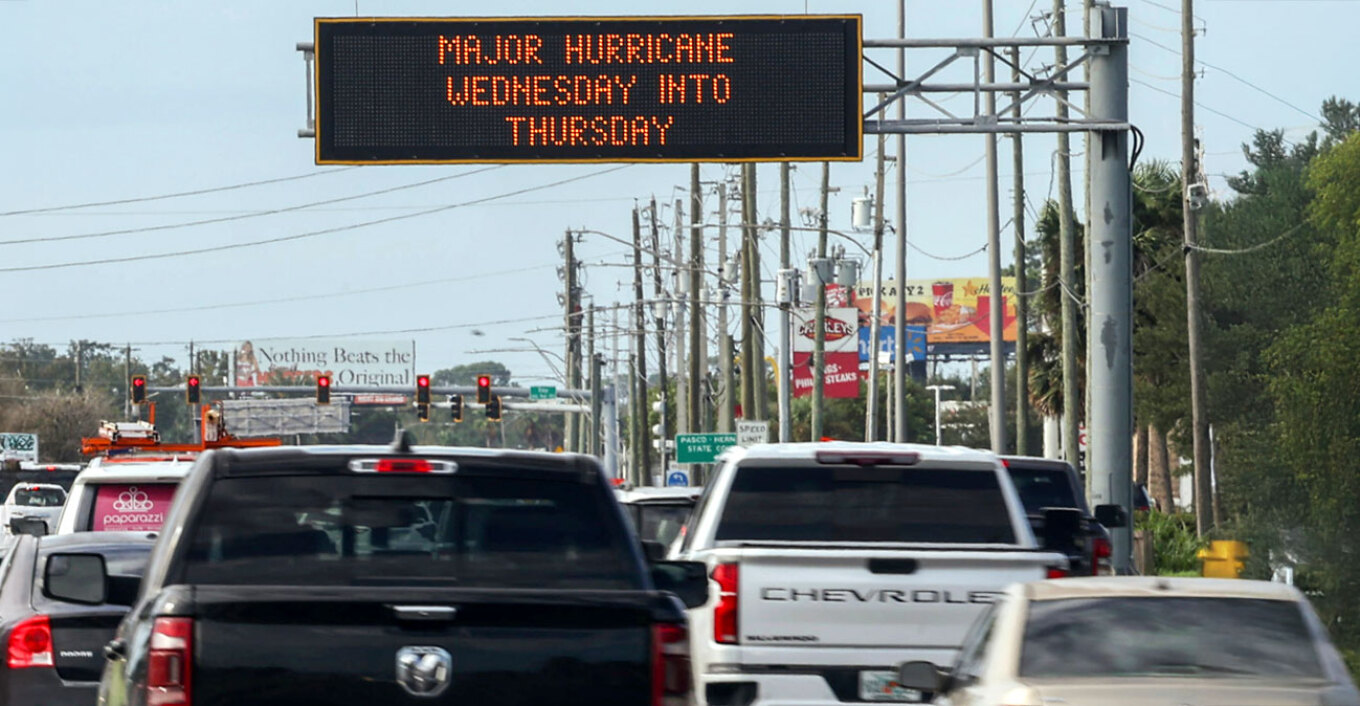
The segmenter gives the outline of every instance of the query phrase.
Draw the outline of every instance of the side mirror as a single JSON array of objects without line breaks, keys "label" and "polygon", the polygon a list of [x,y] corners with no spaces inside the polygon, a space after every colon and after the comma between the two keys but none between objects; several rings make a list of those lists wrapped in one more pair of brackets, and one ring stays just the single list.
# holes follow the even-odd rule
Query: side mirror
[{"label": "side mirror", "polygon": [[643,548],[645,557],[649,563],[654,563],[666,560],[667,548],[663,543],[653,540],[642,540],[641,544]]},{"label": "side mirror", "polygon": [[686,607],[691,609],[705,605],[708,601],[709,584],[706,565],[702,562],[678,561],[659,561],[651,564],[651,573],[654,584],[657,590],[670,592],[679,597]]},{"label": "side mirror", "polygon": [[1082,512],[1075,508],[1043,508],[1044,524],[1043,545],[1045,549],[1070,554],[1075,553],[1077,549],[1076,540],[1080,534],[1083,520]]},{"label": "side mirror", "polygon": [[12,534],[17,535],[25,534],[40,537],[45,536],[49,533],[49,529],[46,520],[39,518],[13,518],[10,523],[10,527]]},{"label": "side mirror", "polygon": [[49,555],[46,563],[42,593],[47,597],[71,603],[97,605],[105,603],[108,584],[104,557],[99,554],[58,554]]},{"label": "side mirror", "polygon": [[1097,505],[1094,510],[1096,521],[1107,529],[1114,529],[1128,526],[1128,517],[1126,509],[1123,506],[1114,504]]},{"label": "side mirror", "polygon": [[899,666],[897,681],[900,686],[918,691],[934,693],[941,691],[945,685],[945,676],[935,664],[925,661],[913,661],[904,663]]}]

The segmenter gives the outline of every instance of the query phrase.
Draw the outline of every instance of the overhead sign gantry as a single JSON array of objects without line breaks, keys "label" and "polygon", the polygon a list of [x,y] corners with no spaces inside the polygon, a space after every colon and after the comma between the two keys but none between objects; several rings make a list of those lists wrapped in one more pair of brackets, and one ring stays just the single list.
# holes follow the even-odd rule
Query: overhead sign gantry
[{"label": "overhead sign gantry", "polygon": [[317,164],[428,163],[609,162],[858,160],[862,157],[861,17],[855,14],[777,17],[367,18],[319,18],[315,20],[315,132]]}]

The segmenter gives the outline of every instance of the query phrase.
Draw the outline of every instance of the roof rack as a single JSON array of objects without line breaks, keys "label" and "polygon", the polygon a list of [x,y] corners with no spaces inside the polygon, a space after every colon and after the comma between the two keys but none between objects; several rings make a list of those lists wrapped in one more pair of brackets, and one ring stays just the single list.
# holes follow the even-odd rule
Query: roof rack
[{"label": "roof rack", "polygon": [[155,402],[148,402],[149,421],[120,422],[102,421],[98,436],[82,438],[81,454],[114,456],[144,452],[163,454],[195,453],[216,448],[251,448],[274,447],[282,445],[282,440],[273,437],[245,439],[232,436],[227,430],[221,414],[212,404],[205,404],[200,408],[199,440],[198,444],[172,444],[162,443],[155,425]]}]

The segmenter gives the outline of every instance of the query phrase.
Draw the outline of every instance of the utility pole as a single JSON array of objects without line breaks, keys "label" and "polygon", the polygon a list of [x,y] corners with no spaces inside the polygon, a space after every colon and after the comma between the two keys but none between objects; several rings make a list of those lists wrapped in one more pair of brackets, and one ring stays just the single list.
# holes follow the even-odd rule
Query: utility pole
[{"label": "utility pole", "polygon": [[874,208],[873,284],[868,389],[868,397],[866,401],[865,442],[871,442],[877,439],[877,411],[879,384],[879,343],[882,314],[882,286],[884,226],[885,136],[880,134],[877,140],[877,151]]},{"label": "utility pole", "polygon": [[759,281],[754,260],[755,241],[751,203],[753,199],[750,175],[752,165],[744,162],[741,167],[742,224],[741,277],[741,358],[740,365],[742,418],[747,419],[757,419],[755,377],[755,335],[754,290],[758,289],[758,284],[753,286],[753,281]]},{"label": "utility pole", "polygon": [[75,392],[79,394],[83,393],[83,383],[82,378],[84,355],[84,340],[77,340],[76,345],[75,376],[74,384]]},{"label": "utility pole", "polygon": [[194,342],[190,340],[188,345],[189,359],[188,372],[191,374],[196,374],[197,370],[197,359]]},{"label": "utility pole", "polygon": [[816,254],[818,265],[814,270],[818,273],[814,320],[813,389],[810,442],[820,441],[824,433],[825,375],[825,342],[826,334],[825,321],[827,305],[826,292],[826,281],[820,276],[827,266],[829,187],[830,162],[823,162],[820,197],[820,209],[818,215],[818,244]]},{"label": "utility pole", "polygon": [[[993,132],[985,135],[986,143],[988,252],[990,283],[989,331],[991,372],[991,397],[989,407],[989,422],[992,450],[999,454],[1005,452],[1005,365],[1004,342],[1004,299],[1002,295],[997,150],[997,139]],[[993,0],[984,0],[984,36],[989,39],[993,37]],[[983,60],[983,74],[985,83],[994,84],[995,59],[989,51]],[[996,116],[996,92],[988,91],[985,96],[986,115]]]},{"label": "utility pole", "polygon": [[683,202],[680,198],[674,201],[674,227],[673,231],[674,263],[674,298],[666,305],[674,310],[675,326],[675,373],[676,433],[689,433],[691,422],[690,412],[688,368],[685,359],[685,352],[687,348],[687,308],[688,298],[685,293],[689,283],[688,272],[681,265],[685,262],[684,251]]},{"label": "utility pole", "polygon": [[790,165],[786,162],[781,162],[780,167],[780,259],[779,285],[787,286],[788,296],[779,300],[779,359],[778,371],[779,443],[791,442],[791,387],[792,383],[791,324],[791,309],[794,296],[791,278],[790,232]]},{"label": "utility pole", "polygon": [[702,221],[703,213],[699,163],[693,163],[691,167],[690,192],[691,199],[690,218],[691,223],[689,269],[688,273],[690,320],[689,343],[689,407],[690,431],[706,432],[702,391],[706,388],[705,381],[708,369],[708,359],[704,342],[705,322],[700,297],[703,289],[704,249]]},{"label": "utility pole", "polygon": [[[1074,222],[1069,134],[1060,131],[1057,135],[1057,167],[1060,255],[1059,276],[1061,324],[1062,390],[1063,429],[1062,440],[1065,460],[1074,467],[1080,468],[1080,454],[1078,434],[1084,403],[1078,395],[1080,386],[1078,374],[1078,312],[1075,297],[1075,266],[1076,236]],[[1057,37],[1066,37],[1065,0],[1055,0],[1053,12],[1053,34]],[[1057,119],[1061,122],[1068,118],[1067,91],[1059,91],[1056,112]],[[1067,47],[1058,44],[1055,48],[1055,62],[1061,68],[1067,64]],[[1093,475],[1087,473],[1088,489]],[[1091,162],[1088,158],[1088,179]]]},{"label": "utility pole", "polygon": [[728,196],[728,186],[726,182],[718,184],[719,250],[719,272],[718,293],[719,297],[718,322],[719,359],[721,383],[721,393],[716,432],[730,433],[734,431],[734,412],[736,396],[736,382],[734,378],[734,348],[728,322],[729,283],[732,277],[727,248]]},{"label": "utility pole", "polygon": [[[1015,236],[1016,299],[1017,315],[1016,362],[1016,454],[1024,456],[1029,454],[1029,367],[1027,348],[1028,306],[1028,288],[1026,268],[1024,170],[1022,133],[1013,133],[1013,180],[1014,200],[1013,219]],[[1012,47],[1010,53],[1012,68],[1012,82],[1019,84],[1021,80],[1019,47]],[[1012,114],[1018,122],[1022,116],[1020,94],[1017,90],[1010,95],[1014,105]]]},{"label": "utility pole", "polygon": [[[573,234],[568,230],[565,234],[563,241],[565,295],[564,299],[566,336],[565,377],[564,383],[566,388],[573,390],[579,389],[580,323],[578,312],[576,266]],[[565,415],[564,428],[564,451],[571,452],[578,450],[579,422],[579,413],[570,412]]]},{"label": "utility pole", "polygon": [[1200,298],[1200,268],[1198,246],[1198,200],[1192,196],[1192,188],[1199,180],[1194,131],[1194,91],[1195,69],[1193,13],[1193,0],[1182,0],[1182,99],[1181,104],[1183,215],[1184,230],[1189,369],[1191,390],[1196,526],[1201,537],[1214,525],[1212,479],[1210,473],[1210,443],[1208,437],[1208,420],[1205,412],[1206,392],[1202,354],[1202,322]]},{"label": "utility pole", "polygon": [[748,243],[751,264],[750,295],[750,311],[753,333],[751,352],[751,362],[754,402],[754,408],[746,413],[748,419],[767,420],[769,416],[765,368],[765,332],[760,257],[760,234],[757,180],[757,163],[747,163],[746,184],[743,201],[748,210],[745,221],[748,225],[750,237]]},{"label": "utility pole", "polygon": [[634,333],[635,359],[630,369],[635,379],[632,394],[630,417],[634,426],[634,482],[638,485],[644,484],[648,477],[650,462],[650,436],[648,426],[648,408],[645,327],[646,317],[642,278],[642,238],[638,211],[635,205],[632,216],[634,243],[634,302],[632,326]]},{"label": "utility pole", "polygon": [[595,307],[592,299],[592,305],[586,312],[587,353],[584,360],[587,361],[589,377],[588,382],[591,390],[590,417],[587,423],[581,425],[583,438],[580,448],[581,452],[598,457],[600,449],[601,427],[600,406],[602,385],[599,376],[601,371],[599,362],[596,357]]},{"label": "utility pole", "polygon": [[[906,134],[900,134],[897,141],[896,178],[896,276],[897,284],[894,317],[895,333],[894,390],[894,441],[904,444],[908,439],[906,380],[907,376],[905,311],[906,307],[906,284],[907,270],[906,247],[907,232],[906,221]],[[898,37],[904,40],[906,24],[905,0],[899,0],[898,11]],[[899,77],[906,78],[905,47],[897,49],[897,73]],[[900,96],[897,102],[897,116],[899,120],[906,120],[906,96]]]},{"label": "utility pole", "polygon": [[660,432],[658,442],[659,472],[664,475],[667,469],[666,440],[668,436],[667,404],[669,397],[667,369],[667,354],[665,317],[667,304],[662,283],[661,266],[661,250],[656,201],[654,197],[650,201],[651,246],[653,261],[653,273],[654,295],[653,313],[655,317],[658,366],[658,381],[659,421]]},{"label": "utility pole", "polygon": [[[130,343],[125,345],[124,386],[124,419],[132,419],[131,390],[126,388],[131,385],[131,355],[132,349]],[[235,372],[233,369],[230,375],[234,378]]]}]

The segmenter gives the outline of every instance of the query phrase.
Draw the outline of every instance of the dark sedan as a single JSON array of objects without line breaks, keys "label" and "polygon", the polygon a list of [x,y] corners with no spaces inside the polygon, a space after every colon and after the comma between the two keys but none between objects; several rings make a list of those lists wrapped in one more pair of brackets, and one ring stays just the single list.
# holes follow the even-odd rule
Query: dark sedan
[{"label": "dark sedan", "polygon": [[[7,643],[6,667],[0,671],[0,703],[63,706],[67,704],[86,706],[95,703],[105,657],[103,651],[135,596],[155,535],[143,532],[101,532],[42,537],[18,536],[0,568],[0,634]],[[76,601],[52,599],[49,587],[78,587]],[[102,583],[92,568],[103,564],[110,578]],[[70,588],[58,592],[71,596]]]}]

